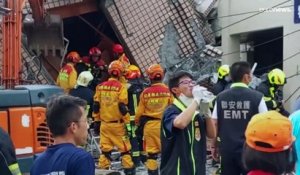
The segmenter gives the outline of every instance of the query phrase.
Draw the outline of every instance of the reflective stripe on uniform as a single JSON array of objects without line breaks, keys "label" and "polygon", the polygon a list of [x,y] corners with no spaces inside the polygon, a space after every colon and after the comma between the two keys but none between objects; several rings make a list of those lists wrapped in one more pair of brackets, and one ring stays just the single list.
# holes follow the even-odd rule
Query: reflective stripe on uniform
[{"label": "reflective stripe on uniform", "polygon": [[19,167],[18,163],[15,163],[11,165],[10,164],[9,169],[12,174],[13,175],[22,175],[20,170]]},{"label": "reflective stripe on uniform", "polygon": [[235,87],[242,87],[249,88],[247,87],[249,86],[244,83],[233,83],[230,87],[230,88]]},{"label": "reflective stripe on uniform", "polygon": [[177,165],[177,175],[180,175],[180,158],[178,158]]},{"label": "reflective stripe on uniform", "polygon": [[275,87],[270,87],[269,90],[269,92],[272,98],[276,97],[275,96]]},{"label": "reflective stripe on uniform", "polygon": [[270,103],[272,103],[272,108],[277,108],[277,104],[274,100],[273,101],[271,97],[268,97],[264,96],[263,98],[265,102],[269,104]]},{"label": "reflective stripe on uniform", "polygon": [[[194,138],[194,124],[192,124],[192,134],[190,134],[189,130],[187,130],[189,135],[189,141],[191,145],[191,153],[193,170],[193,174],[195,174],[195,168],[196,170],[195,164],[195,160],[193,152]],[[186,108],[180,101],[175,98],[173,102],[173,104],[177,107],[182,111],[184,111]],[[195,112],[193,116],[192,122],[194,121],[195,117],[198,113],[199,112]],[[177,170],[177,175],[178,173],[178,169]],[[178,168],[178,166],[176,167]]]},{"label": "reflective stripe on uniform", "polygon": [[135,116],[133,115],[131,116],[130,117],[130,121],[134,121],[135,120]]},{"label": "reflective stripe on uniform", "polygon": [[141,156],[140,155],[140,151],[134,151],[133,153],[132,151],[132,156],[135,157]]},{"label": "reflective stripe on uniform", "polygon": [[133,94],[133,104],[134,110],[133,108],[134,113],[136,113],[136,109],[138,104],[137,103],[137,94]]}]

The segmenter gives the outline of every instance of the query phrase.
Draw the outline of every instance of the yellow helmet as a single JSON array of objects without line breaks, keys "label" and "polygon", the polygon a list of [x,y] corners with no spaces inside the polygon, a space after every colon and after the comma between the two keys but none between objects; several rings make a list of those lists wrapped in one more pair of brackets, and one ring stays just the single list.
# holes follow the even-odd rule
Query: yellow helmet
[{"label": "yellow helmet", "polygon": [[141,73],[139,68],[137,66],[133,65],[128,65],[130,66],[126,69],[125,74],[126,79],[134,79],[139,78],[141,77]]},{"label": "yellow helmet", "polygon": [[147,74],[151,80],[155,79],[155,78],[159,79],[163,79],[164,75],[164,72],[162,67],[158,64],[154,64],[150,66],[146,71]]},{"label": "yellow helmet", "polygon": [[279,85],[284,85],[286,82],[286,78],[285,73],[281,70],[277,68],[274,69],[268,73],[268,79],[270,83],[270,84]]},{"label": "yellow helmet", "polygon": [[223,65],[219,67],[218,72],[218,78],[221,79],[225,78],[225,76],[229,75],[230,69],[229,65]]},{"label": "yellow helmet", "polygon": [[114,75],[115,76],[120,77],[124,71],[124,68],[121,62],[117,60],[113,61],[112,61],[109,66],[108,68],[108,72],[110,75]]}]

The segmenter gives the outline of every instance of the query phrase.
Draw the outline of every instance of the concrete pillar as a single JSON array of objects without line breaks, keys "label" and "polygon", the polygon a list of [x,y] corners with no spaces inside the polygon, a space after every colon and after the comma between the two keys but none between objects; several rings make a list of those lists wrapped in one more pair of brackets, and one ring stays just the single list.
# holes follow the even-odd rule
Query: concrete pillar
[{"label": "concrete pillar", "polygon": [[222,60],[222,64],[228,64],[230,65],[234,63],[235,62],[240,61],[240,36],[238,35],[231,36],[227,34],[224,32],[222,32],[222,49],[223,53]]}]

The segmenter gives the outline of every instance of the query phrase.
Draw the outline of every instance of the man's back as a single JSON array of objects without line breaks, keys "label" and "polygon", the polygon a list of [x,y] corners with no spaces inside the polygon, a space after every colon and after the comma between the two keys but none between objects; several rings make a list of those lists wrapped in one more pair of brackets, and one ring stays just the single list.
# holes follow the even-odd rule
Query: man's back
[{"label": "man's back", "polygon": [[31,175],[52,174],[77,175],[95,175],[95,166],[94,161],[91,155],[82,149],[77,147],[70,143],[65,143],[51,146],[43,153],[36,159],[30,173]]},{"label": "man's back", "polygon": [[73,89],[70,91],[70,95],[77,97],[81,97],[79,98],[86,100],[88,104],[88,105],[92,105],[93,104],[93,100],[94,92],[90,89],[87,87],[79,86],[75,89]]},{"label": "man's back", "polygon": [[233,87],[225,91],[218,95],[216,104],[217,102],[218,128],[218,132],[221,139],[221,146],[223,150],[231,151],[235,152],[236,151],[240,152],[244,141],[244,132],[248,123],[253,115],[259,113],[259,106],[263,96],[261,93],[245,87]]}]

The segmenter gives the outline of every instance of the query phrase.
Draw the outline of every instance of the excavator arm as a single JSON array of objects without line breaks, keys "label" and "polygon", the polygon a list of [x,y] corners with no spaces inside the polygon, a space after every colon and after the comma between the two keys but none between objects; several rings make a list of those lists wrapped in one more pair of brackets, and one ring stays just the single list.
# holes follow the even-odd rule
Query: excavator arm
[{"label": "excavator arm", "polygon": [[[1,74],[2,80],[1,84],[5,86],[5,88],[12,88],[16,85],[20,84],[21,78],[21,42],[22,36],[21,38],[22,32],[22,10],[24,6],[25,0],[7,0],[5,9],[11,9],[11,12],[7,15],[3,17],[2,29],[3,35],[3,59],[2,76]],[[28,0],[30,4],[32,10],[32,14],[36,24],[42,24],[44,20],[45,12],[44,14],[43,0]]]},{"label": "excavator arm", "polygon": [[2,29],[3,35],[3,53],[2,84],[7,88],[12,88],[16,85],[20,84],[21,57],[21,38],[22,16],[22,11],[24,4],[24,0],[9,0],[5,3],[7,8],[12,10],[9,14],[3,17]]},{"label": "excavator arm", "polygon": [[44,8],[44,0],[28,0],[29,3],[32,10],[32,14],[34,21],[36,24],[40,24],[44,22],[45,13]]}]

